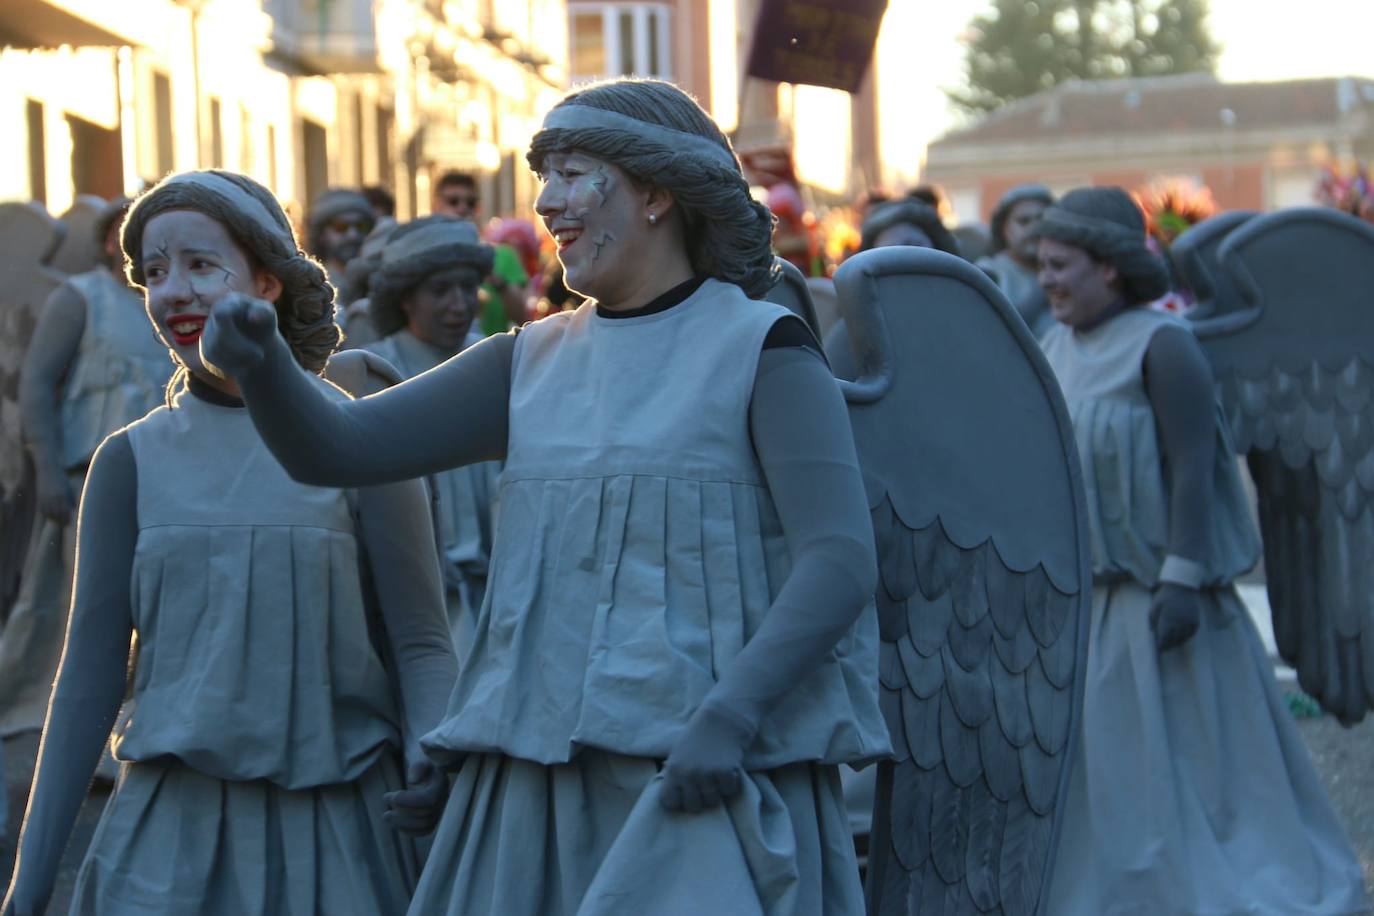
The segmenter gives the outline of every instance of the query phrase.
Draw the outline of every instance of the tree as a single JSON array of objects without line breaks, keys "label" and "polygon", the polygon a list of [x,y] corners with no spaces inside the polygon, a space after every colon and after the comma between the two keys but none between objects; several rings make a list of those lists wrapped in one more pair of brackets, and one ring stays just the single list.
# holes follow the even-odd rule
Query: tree
[{"label": "tree", "polygon": [[992,8],[971,20],[964,67],[965,85],[945,92],[953,103],[968,113],[981,114],[1071,79],[1091,80],[1213,71],[1220,48],[1207,27],[1208,0],[993,0]]}]

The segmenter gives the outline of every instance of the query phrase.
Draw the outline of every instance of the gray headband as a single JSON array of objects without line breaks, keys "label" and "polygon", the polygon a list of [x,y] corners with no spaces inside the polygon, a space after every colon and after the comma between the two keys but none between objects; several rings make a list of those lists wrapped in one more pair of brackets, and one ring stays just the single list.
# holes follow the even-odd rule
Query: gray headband
[{"label": "gray headband", "polygon": [[487,247],[481,242],[474,224],[464,220],[451,220],[432,224],[388,242],[384,249],[382,261],[384,266],[394,264],[434,248],[456,246],[471,248],[478,256]]},{"label": "gray headband", "polygon": [[296,250],[295,240],[290,230],[275,219],[265,205],[256,197],[232,181],[212,172],[197,171],[178,174],[168,178],[161,185],[168,186],[175,184],[191,184],[213,193],[222,199],[234,209],[286,243],[290,250]]},{"label": "gray headband", "polygon": [[739,166],[733,152],[715,141],[700,135],[662,126],[617,113],[585,105],[567,104],[553,109],[545,118],[542,126],[543,130],[564,130],[605,129],[622,131],[653,141],[671,150],[693,154],[709,159],[718,164],[737,171]]},{"label": "gray headband", "polygon": [[1063,208],[1057,205],[1052,205],[1045,210],[1040,221],[1043,225],[1051,227],[1056,226],[1086,230],[1120,241],[1132,241],[1144,247],[1145,235],[1143,229],[1139,230],[1108,219],[1084,215]]}]

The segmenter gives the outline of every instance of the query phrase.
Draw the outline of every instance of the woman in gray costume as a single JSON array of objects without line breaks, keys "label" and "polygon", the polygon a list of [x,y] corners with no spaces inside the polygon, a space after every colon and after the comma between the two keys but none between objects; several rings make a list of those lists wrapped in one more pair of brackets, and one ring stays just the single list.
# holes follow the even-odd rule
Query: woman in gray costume
[{"label": "woman in gray costume", "polygon": [[[433,368],[484,337],[473,325],[480,311],[478,288],[492,270],[493,248],[481,241],[471,221],[434,216],[415,220],[394,231],[382,251],[380,267],[371,277],[369,310],[372,322],[383,339],[364,348],[383,357],[407,379]],[[435,474],[432,479],[437,491],[437,526],[451,633],[460,660],[466,655],[471,643],[488,576],[492,542],[491,517],[500,462],[482,462]]]},{"label": "woman in gray costume", "polygon": [[417,378],[359,402],[329,403],[314,394],[273,333],[273,310],[247,297],[218,303],[203,344],[208,361],[238,380],[260,432],[294,475],[318,484],[391,480],[504,457],[491,576],[473,645],[441,726],[424,739],[432,755],[457,773],[411,913],[540,916],[654,913],[860,914],[863,904],[837,768],[891,751],[876,700],[875,546],[843,399],[805,326],[788,311],[759,300],[774,281],[770,213],[752,198],[727,138],[691,98],[667,82],[622,79],[571,92],[548,114],[527,158],[545,183],[535,207],[557,244],[569,288],[593,297],[579,308],[485,340]]},{"label": "woman in gray costume", "polygon": [[[244,176],[215,171],[172,175],[140,198],[125,221],[122,239],[130,280],[145,289],[148,317],[179,365],[166,405],[106,439],[92,461],[80,509],[77,573],[65,651],[49,714],[6,915],[40,912],[51,894],[61,855],[124,692],[131,636],[139,646],[133,684],[136,711],[114,743],[123,768],[76,879],[73,914],[393,914],[406,908],[419,869],[412,845],[389,826],[427,831],[439,814],[447,781],[420,750],[419,737],[438,722],[454,673],[424,488],[417,480],[348,492],[292,482],[256,435],[232,383],[206,372],[197,347],[209,309],[235,293],[257,296],[279,317],[284,357],[302,368],[301,382],[326,403],[348,398],[318,376],[338,340],[329,286],[319,265],[300,252],[284,214],[266,189]],[[362,583],[370,578],[375,612]]]},{"label": "woman in gray costume", "polygon": [[976,264],[991,276],[1037,338],[1055,324],[1037,279],[1038,238],[1034,230],[1046,207],[1054,204],[1054,196],[1048,187],[1040,184],[1024,184],[1012,188],[1001,198],[993,212],[990,224],[992,252]]},{"label": "woman in gray costume", "polygon": [[1348,914],[1367,911],[1360,870],[1272,676],[1272,665],[1231,582],[1257,561],[1259,547],[1204,353],[1188,329],[1167,314],[1139,307],[1161,295],[1167,282],[1163,266],[1146,248],[1143,215],[1118,187],[1074,190],[1045,212],[1039,226],[1040,279],[1057,323],[1041,341],[1064,391],[1082,458],[1094,552],[1094,599],[1081,737],[1069,792],[1047,913],[1062,914]]},{"label": "woman in gray costume", "polygon": [[24,359],[19,395],[24,438],[35,469],[39,516],[31,536],[19,591],[0,641],[0,737],[41,729],[60,655],[74,562],[76,502],[94,451],[107,435],[144,415],[158,403],[172,370],[165,346],[150,331],[139,292],[128,284],[121,270],[118,229],[131,200],[112,200],[96,223],[96,233],[106,258],[100,266],[67,279],[46,301]]}]

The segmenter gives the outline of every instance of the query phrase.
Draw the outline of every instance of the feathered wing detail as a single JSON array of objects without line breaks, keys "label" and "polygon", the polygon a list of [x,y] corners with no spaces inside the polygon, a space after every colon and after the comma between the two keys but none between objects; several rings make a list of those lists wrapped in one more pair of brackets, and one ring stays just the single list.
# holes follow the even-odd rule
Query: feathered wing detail
[{"label": "feathered wing detail", "polygon": [[18,591],[18,579],[24,562],[34,510],[33,472],[22,442],[18,391],[23,359],[43,304],[65,276],[48,265],[64,234],[64,228],[37,203],[0,203],[0,248],[5,254],[0,260],[0,620]]},{"label": "feathered wing detail", "polygon": [[1236,450],[1246,456],[1256,487],[1270,604],[1279,654],[1297,670],[1301,686],[1347,726],[1361,720],[1374,704],[1374,348],[1374,227],[1336,210],[1295,207],[1254,218],[1228,236],[1219,251],[1220,267],[1237,292],[1238,306],[1195,321],[1194,328],[1211,359]]},{"label": "feathered wing detail", "polygon": [[879,557],[880,686],[897,759],[880,767],[870,848],[868,897],[871,914],[1035,914],[1044,897],[1081,701],[1091,593],[1089,542],[1076,447],[1058,386],[1024,324],[986,276],[963,260],[931,250],[888,248],[854,256],[835,278],[850,351],[833,357],[849,364],[855,383],[842,382],[868,491]]}]

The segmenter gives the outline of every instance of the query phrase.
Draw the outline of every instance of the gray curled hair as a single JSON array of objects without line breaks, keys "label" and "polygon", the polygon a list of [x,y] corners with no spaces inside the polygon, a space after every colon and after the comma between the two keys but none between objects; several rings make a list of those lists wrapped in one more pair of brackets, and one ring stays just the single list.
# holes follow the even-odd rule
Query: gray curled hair
[{"label": "gray curled hair", "polygon": [[[754,200],[727,137],[693,98],[675,85],[661,80],[624,78],[594,84],[569,92],[551,111],[542,130],[534,135],[526,158],[533,171],[541,172],[546,154],[576,150],[617,165],[640,187],[658,187],[670,192],[684,222],[689,259],[694,272],[738,285],[750,298],[762,298],[780,276],[771,249],[774,217],[764,204]],[[582,106],[620,116],[623,126],[558,126],[560,109]],[[634,122],[640,122],[645,129],[636,131]]]},{"label": "gray curled hair", "polygon": [[1096,261],[1110,264],[1117,269],[1123,293],[1132,305],[1141,305],[1158,299],[1169,291],[1169,280],[1166,266],[1147,246],[1145,216],[1130,195],[1121,188],[1113,187],[1085,187],[1072,190],[1045,211],[1035,229],[1036,235],[1081,249]]},{"label": "gray curled hair", "polygon": [[875,205],[866,215],[860,227],[861,236],[860,251],[868,251],[874,247],[879,236],[888,229],[898,225],[908,224],[920,230],[929,238],[934,249],[962,257],[962,253],[957,239],[944,225],[936,209],[917,199],[908,198]]},{"label": "gray curled hair", "polygon": [[403,304],[412,291],[433,274],[455,267],[470,267],[480,281],[491,273],[495,248],[480,242],[476,229],[469,221],[436,215],[415,219],[396,229],[389,237],[381,256],[380,267],[371,275],[368,310],[376,332],[384,338],[406,326],[407,320]]},{"label": "gray curled hair", "polygon": [[147,286],[142,264],[142,240],[148,221],[160,213],[177,210],[197,211],[221,223],[254,264],[279,279],[283,291],[275,303],[279,329],[299,365],[313,373],[320,373],[343,337],[334,319],[334,292],[321,265],[301,250],[287,216],[269,190],[247,176],[221,169],[180,173],[168,177],[139,196],[131,206],[122,227],[120,239],[128,280],[142,289]]}]

